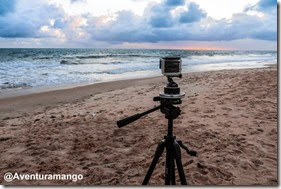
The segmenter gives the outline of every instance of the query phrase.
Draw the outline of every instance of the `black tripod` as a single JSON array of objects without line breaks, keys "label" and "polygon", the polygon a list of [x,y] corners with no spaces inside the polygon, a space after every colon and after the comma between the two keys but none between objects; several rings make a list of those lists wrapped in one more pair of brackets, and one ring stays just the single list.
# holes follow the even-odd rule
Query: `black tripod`
[{"label": "black tripod", "polygon": [[189,150],[181,141],[177,141],[175,136],[173,134],[173,120],[179,116],[181,111],[179,107],[176,107],[172,104],[181,104],[181,99],[169,99],[158,97],[154,97],[153,101],[160,101],[160,105],[144,112],[139,114],[134,115],[125,119],[117,121],[117,124],[119,128],[124,126],[142,117],[143,116],[160,109],[163,114],[165,114],[165,118],[168,119],[168,134],[164,138],[158,145],[152,162],[142,184],[147,185],[154,170],[157,163],[165,148],[166,148],[166,154],[165,177],[165,185],[176,185],[175,176],[175,161],[177,167],[180,179],[182,185],[186,185],[187,183],[184,172],[181,159],[181,148],[185,149],[190,156],[196,156],[196,151]]}]

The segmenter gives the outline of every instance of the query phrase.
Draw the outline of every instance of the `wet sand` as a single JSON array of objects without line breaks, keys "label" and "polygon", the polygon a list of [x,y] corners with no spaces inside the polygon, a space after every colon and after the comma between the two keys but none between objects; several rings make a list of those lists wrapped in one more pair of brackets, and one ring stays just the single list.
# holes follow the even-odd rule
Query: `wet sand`
[{"label": "wet sand", "polygon": [[[116,125],[116,121],[127,116],[144,111],[159,104],[151,99],[162,91],[166,83],[165,77],[117,81],[73,88],[0,99],[0,183],[7,185],[55,185],[59,184],[76,185],[140,185],[151,162],[157,145],[167,132],[167,121],[159,111],[150,114],[129,125],[120,129]],[[174,123],[174,134],[190,148],[198,151],[198,157],[190,157],[182,149],[182,160],[188,184],[193,185],[277,185],[278,180],[277,175],[277,68],[273,66],[268,68],[215,71],[185,74],[181,80],[177,80],[181,88],[186,94],[181,105],[182,113]],[[7,182],[2,179],[5,172],[32,173],[83,174],[83,181],[17,181]],[[164,185],[164,176],[165,158],[163,153],[150,181],[150,185]]]}]

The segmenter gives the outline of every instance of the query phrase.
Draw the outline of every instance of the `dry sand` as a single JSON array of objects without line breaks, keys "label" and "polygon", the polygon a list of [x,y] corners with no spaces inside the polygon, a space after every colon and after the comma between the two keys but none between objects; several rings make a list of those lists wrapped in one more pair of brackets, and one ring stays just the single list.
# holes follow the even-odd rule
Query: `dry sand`
[{"label": "dry sand", "polygon": [[[20,185],[41,184],[54,185],[58,184],[81,185],[140,185],[150,164],[158,143],[167,132],[167,121],[159,111],[150,114],[119,130],[116,125],[116,120],[137,113],[144,111],[159,103],[151,101],[153,97],[158,95],[166,83],[165,77],[153,78],[121,81],[98,84],[70,89],[47,92],[3,99],[0,100],[0,183],[7,185]],[[181,106],[182,114],[174,123],[174,134],[192,149],[198,151],[198,157],[190,157],[182,150],[182,160],[188,184],[193,185],[277,185],[277,67],[258,69],[230,70],[186,74],[179,82],[182,91],[186,91],[186,95]],[[7,182],[2,179],[5,172],[30,173],[40,173],[83,174],[84,180],[75,182],[67,181],[19,181]],[[149,183],[153,185],[164,185],[164,165],[165,159],[163,154]]]}]

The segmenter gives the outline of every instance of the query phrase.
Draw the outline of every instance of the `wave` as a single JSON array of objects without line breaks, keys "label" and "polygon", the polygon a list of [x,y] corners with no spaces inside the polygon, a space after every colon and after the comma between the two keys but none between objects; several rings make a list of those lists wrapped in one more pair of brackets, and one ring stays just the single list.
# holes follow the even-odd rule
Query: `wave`
[{"label": "wave", "polygon": [[129,63],[127,62],[115,61],[113,61],[115,62],[109,62],[97,63],[100,64],[107,65],[111,65],[114,64],[112,65],[121,64]]},{"label": "wave", "polygon": [[42,59],[45,60],[43,59],[49,60],[47,59],[52,59],[54,57],[47,56],[43,57],[45,56],[41,57],[32,58],[35,60],[38,59]]},{"label": "wave", "polygon": [[108,69],[108,66],[106,70],[97,70],[93,69],[92,71],[88,70],[74,71],[69,72],[69,74],[78,75],[93,75],[108,74],[112,75],[128,73],[129,72],[142,71],[146,71],[153,70],[149,67],[142,67],[144,68],[138,67],[126,67],[119,69],[121,68],[113,69]]},{"label": "wave", "polygon": [[76,62],[64,60],[61,60],[60,63],[61,64],[73,65],[84,64],[86,63]]},{"label": "wave", "polygon": [[274,60],[277,58],[273,56],[257,56],[249,55],[251,56],[245,55],[218,55],[211,57],[210,57],[206,55],[201,55],[203,56],[192,56],[188,58],[183,58],[183,64],[210,64],[217,63],[221,63],[244,62],[248,62],[261,61],[265,61]]},{"label": "wave", "polygon": [[76,61],[78,62],[74,61],[62,60],[61,59],[60,64],[73,65],[79,65],[94,64],[98,64],[107,65],[111,65],[124,64],[129,62],[114,61],[112,62],[103,62],[99,63],[89,62],[84,62]]},{"label": "wave", "polygon": [[86,56],[77,56],[74,58],[83,59],[87,59],[102,58],[110,57],[113,55],[90,55]]},{"label": "wave", "polygon": [[[84,59],[94,59],[103,58],[118,57],[124,57],[122,58],[131,57],[159,57],[159,55],[152,55],[136,54],[109,54],[105,55],[90,55],[80,56],[76,56],[73,58]],[[66,57],[69,58],[71,57]]]},{"label": "wave", "polygon": [[153,69],[147,68],[128,68],[126,69],[118,69],[103,71],[97,72],[94,74],[106,74],[115,75],[122,74],[130,72],[143,71],[148,71]]},{"label": "wave", "polygon": [[6,89],[16,89],[25,88],[32,87],[32,86],[25,83],[18,83],[20,84],[6,82],[4,83],[1,85],[0,84],[0,88],[1,90]]}]

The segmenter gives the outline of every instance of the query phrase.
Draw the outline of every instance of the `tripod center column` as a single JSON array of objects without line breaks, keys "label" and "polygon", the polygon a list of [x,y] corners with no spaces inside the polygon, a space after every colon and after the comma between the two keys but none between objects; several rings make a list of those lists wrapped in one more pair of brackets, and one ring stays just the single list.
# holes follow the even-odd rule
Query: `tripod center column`
[{"label": "tripod center column", "polygon": [[168,135],[166,136],[170,137],[173,137],[173,120],[174,119],[170,118],[168,120]]}]

